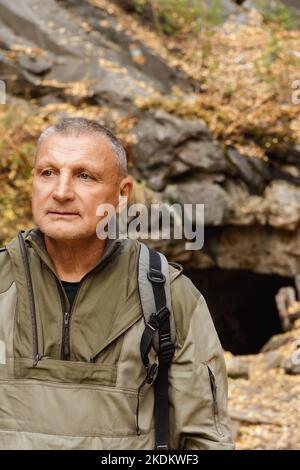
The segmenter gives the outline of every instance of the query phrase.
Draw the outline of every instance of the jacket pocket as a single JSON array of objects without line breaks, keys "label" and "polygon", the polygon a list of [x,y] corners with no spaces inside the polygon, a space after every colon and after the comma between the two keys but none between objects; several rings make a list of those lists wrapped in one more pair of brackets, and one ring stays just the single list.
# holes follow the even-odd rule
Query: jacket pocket
[{"label": "jacket pocket", "polygon": [[220,436],[224,436],[221,430],[220,423],[219,410],[217,392],[217,388],[215,376],[212,368],[211,365],[207,365],[208,372],[209,376],[211,392],[212,393],[213,407],[213,413],[215,425],[217,431]]},{"label": "jacket pocket", "polygon": [[14,363],[14,377],[17,379],[23,379],[47,382],[52,382],[68,384],[92,384],[100,386],[114,387],[116,383],[117,369],[115,365],[105,364],[93,364],[85,362],[58,360],[46,357],[44,357],[37,363],[36,367],[33,363],[32,359],[24,358],[15,358]]}]

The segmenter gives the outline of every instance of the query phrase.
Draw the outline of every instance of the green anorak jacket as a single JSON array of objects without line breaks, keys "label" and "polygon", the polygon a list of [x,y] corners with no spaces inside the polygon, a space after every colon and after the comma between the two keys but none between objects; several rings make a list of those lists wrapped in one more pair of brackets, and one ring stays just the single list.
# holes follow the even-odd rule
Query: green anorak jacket
[{"label": "green anorak jacket", "polygon": [[[37,228],[20,234],[26,243],[32,287],[17,235],[0,253],[0,449],[155,449],[154,399],[153,384],[146,384],[139,395],[139,434],[136,425],[138,389],[145,378],[146,372],[140,356],[140,340],[145,327],[137,282],[139,242],[131,239],[108,240],[101,260],[83,279],[71,309],[55,267],[46,251],[43,235]],[[171,449],[233,449],[227,413],[227,378],[222,349],[204,298],[187,277],[178,269],[169,265],[172,305],[176,328],[175,353],[169,371],[169,400],[170,428],[169,445]],[[149,357],[152,364],[158,357],[152,347]]]}]

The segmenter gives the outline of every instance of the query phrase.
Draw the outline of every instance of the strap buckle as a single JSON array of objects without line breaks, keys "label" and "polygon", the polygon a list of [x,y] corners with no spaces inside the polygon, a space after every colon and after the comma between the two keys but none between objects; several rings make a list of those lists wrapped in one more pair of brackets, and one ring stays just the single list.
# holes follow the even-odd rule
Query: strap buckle
[{"label": "strap buckle", "polygon": [[166,282],[166,278],[164,274],[159,270],[156,269],[152,267],[150,267],[150,269],[147,273],[147,277],[149,281],[156,285],[164,284]]},{"label": "strap buckle", "polygon": [[160,345],[159,354],[159,358],[162,364],[169,364],[171,361],[173,357],[175,350],[175,344],[170,341],[163,341]]},{"label": "strap buckle", "polygon": [[160,325],[169,317],[170,313],[169,308],[168,310],[167,306],[163,306],[161,309],[156,312],[152,314],[149,320],[146,324],[149,327],[154,331],[158,330]]},{"label": "strap buckle", "polygon": [[170,311],[167,306],[163,306],[162,308],[157,311],[154,315],[159,324],[163,323],[170,315]]}]

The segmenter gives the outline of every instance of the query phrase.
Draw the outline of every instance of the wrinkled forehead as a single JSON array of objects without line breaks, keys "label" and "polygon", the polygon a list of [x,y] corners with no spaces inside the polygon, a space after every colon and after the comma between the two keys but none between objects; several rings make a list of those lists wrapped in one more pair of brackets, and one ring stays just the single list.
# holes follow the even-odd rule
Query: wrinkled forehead
[{"label": "wrinkled forehead", "polygon": [[118,159],[109,141],[105,138],[96,134],[68,135],[52,134],[38,145],[35,163],[38,167],[44,164],[52,164],[61,167],[71,167],[74,165],[80,165],[85,166],[91,163],[95,166],[99,167],[99,170],[115,171],[119,171]]}]

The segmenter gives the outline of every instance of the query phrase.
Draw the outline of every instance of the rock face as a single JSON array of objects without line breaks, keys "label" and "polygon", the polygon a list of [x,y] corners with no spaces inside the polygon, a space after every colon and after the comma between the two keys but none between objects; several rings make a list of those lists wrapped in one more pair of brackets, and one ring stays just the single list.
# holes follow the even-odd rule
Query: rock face
[{"label": "rock face", "polygon": [[[289,147],[282,144],[270,152],[269,161],[241,155],[233,148],[224,149],[212,136],[205,123],[199,120],[184,119],[158,109],[141,112],[136,106],[136,98],[147,97],[156,93],[168,94],[174,85],[179,86],[183,92],[190,93],[194,84],[184,74],[167,65],[163,59],[154,54],[127,32],[114,15],[104,8],[94,6],[88,2],[76,0],[55,1],[29,0],[25,2],[21,0],[2,0],[0,7],[0,78],[6,82],[8,94],[37,99],[37,103],[70,100],[79,105],[82,101],[111,108],[111,118],[105,123],[110,126],[115,112],[131,116],[137,121],[132,131],[137,140],[131,149],[133,174],[137,180],[143,181],[159,200],[184,203],[205,203],[205,248],[198,252],[185,252],[182,242],[162,243],[169,256],[179,259],[189,268],[202,268],[247,269],[262,273],[275,273],[285,276],[295,276],[300,269],[300,146]],[[63,92],[68,85],[75,82],[88,88],[83,99],[75,95],[68,96]],[[241,7],[230,1],[224,2],[227,14],[239,12]]]},{"label": "rock face", "polygon": [[[120,105],[136,96],[144,96],[155,90],[166,92],[170,91],[170,87],[175,84],[184,86],[185,82],[176,71],[166,65],[164,61],[156,57],[141,44],[126,35],[125,31],[120,31],[113,17],[104,11],[93,7],[86,2],[72,0],[61,2],[50,0],[46,2],[38,0],[24,2],[20,0],[13,2],[2,0],[0,7],[0,47],[3,51],[0,61],[0,75],[7,83],[9,93],[16,94],[15,85],[16,77],[28,84],[30,95],[42,95],[48,92],[47,86],[37,78],[41,75],[49,82],[53,80],[60,82],[89,81],[94,84],[90,93],[101,102],[108,102]],[[14,51],[16,56],[12,59],[4,53],[9,50]],[[144,60],[139,64],[135,58],[138,52]]]},{"label": "rock face", "polygon": [[[300,189],[298,176],[293,176],[285,170],[285,159],[280,163],[274,160],[267,162],[255,157],[248,158],[239,154],[235,149],[228,149],[226,153],[212,137],[207,128],[202,122],[193,120],[184,120],[161,111],[154,111],[140,121],[135,130],[138,141],[133,150],[134,170],[135,177],[147,181],[151,189],[163,193],[163,199],[173,203],[201,203],[205,205],[205,226],[220,228],[210,233],[206,240],[206,253],[186,253],[184,261],[189,267],[212,267],[248,269],[263,273],[275,273],[285,276],[295,276],[300,268],[299,230],[300,222]],[[294,174],[298,175],[299,161],[294,160]],[[293,153],[287,149],[286,160]]]},{"label": "rock face", "polygon": [[196,120],[184,120],[160,110],[149,114],[141,120],[134,130],[137,137],[137,143],[133,148],[134,168],[134,173],[137,178],[146,180],[152,190],[162,191],[171,183],[192,173],[192,180],[197,181],[197,174],[200,182],[204,175],[219,172],[226,170],[226,165],[223,153],[203,122]]}]

